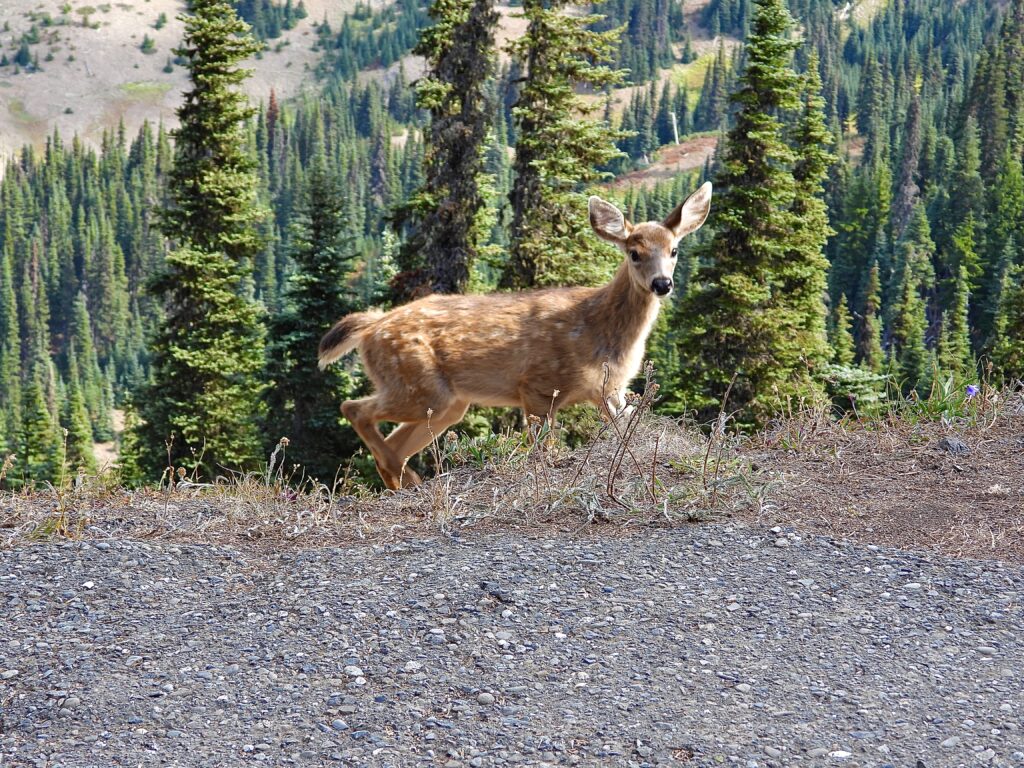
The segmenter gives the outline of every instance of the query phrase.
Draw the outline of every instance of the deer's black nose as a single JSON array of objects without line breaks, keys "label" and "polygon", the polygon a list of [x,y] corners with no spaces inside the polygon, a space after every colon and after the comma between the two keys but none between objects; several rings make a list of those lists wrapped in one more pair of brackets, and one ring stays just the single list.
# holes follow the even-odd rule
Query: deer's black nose
[{"label": "deer's black nose", "polygon": [[670,278],[660,277],[654,279],[651,286],[653,291],[660,296],[664,296],[670,293],[672,289],[672,281]]}]

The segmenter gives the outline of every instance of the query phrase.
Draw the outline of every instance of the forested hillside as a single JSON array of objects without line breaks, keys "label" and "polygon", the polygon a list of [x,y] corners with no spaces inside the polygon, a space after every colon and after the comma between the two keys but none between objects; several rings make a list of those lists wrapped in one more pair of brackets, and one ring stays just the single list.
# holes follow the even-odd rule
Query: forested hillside
[{"label": "forested hillside", "polygon": [[[596,20],[562,3],[526,2],[522,10],[535,32],[516,39],[513,52],[483,59],[475,71],[489,76],[451,88],[446,58],[470,21],[493,42],[491,4],[437,0],[432,7],[404,0],[387,7],[358,6],[341,24],[316,23],[319,94],[281,103],[272,93],[240,122],[239,144],[251,165],[251,250],[237,257],[237,293],[251,309],[263,363],[240,384],[256,395],[248,451],[202,459],[203,429],[217,430],[201,408],[190,414],[188,447],[178,427],[174,466],[253,467],[286,435],[292,456],[329,481],[358,445],[331,404],[365,386],[356,367],[316,380],[313,317],[303,307],[338,305],[338,312],[402,300],[431,284],[434,265],[418,256],[436,231],[436,203],[454,188],[437,173],[445,148],[445,119],[475,115],[472,184],[458,200],[476,200],[464,232],[465,274],[455,291],[603,281],[617,259],[586,232],[584,191],[618,199],[635,221],[664,216],[706,177],[722,187],[707,227],[684,246],[676,281],[681,287],[651,341],[666,411],[715,413],[726,383],[752,423],[761,423],[786,400],[830,395],[841,408],[911,393],[926,398],[936,382],[972,383],[982,374],[1009,379],[1024,375],[1024,102],[1024,2],[897,0],[859,5],[829,0],[791,0],[794,20],[750,31],[759,6],[749,0],[716,0],[687,14],[677,0],[614,0],[592,9],[607,16]],[[112,411],[127,411],[125,481],[155,483],[168,459],[167,438],[138,427],[169,384],[154,375],[154,350],[167,348],[177,300],[158,284],[195,235],[167,225],[182,203],[173,190],[181,165],[171,136],[153,122],[133,135],[107,130],[99,147],[53,132],[42,150],[27,147],[5,167],[0,185],[0,454],[17,456],[3,484],[52,481],[95,465],[93,443],[113,438]],[[764,206],[781,212],[775,234],[745,232],[754,251],[733,250],[742,204],[756,168],[741,168],[743,135],[735,126],[760,115],[782,143],[764,148],[786,176],[766,178]],[[613,175],[645,169],[660,147],[696,137],[717,137],[719,154],[701,169],[649,186],[603,188]],[[761,39],[793,41],[773,64],[791,73],[774,102],[749,64]],[[713,323],[724,329],[768,328],[756,366],[740,347],[709,362],[708,347],[724,348]],[[241,9],[268,39],[301,16],[302,8],[244,2]],[[537,46],[562,38],[565,57],[544,84],[526,66]],[[729,305],[747,314],[717,315],[732,268],[751,282]],[[430,74],[412,85],[403,64],[415,45]],[[795,329],[788,345],[769,338],[770,326]],[[542,102],[562,116],[548,126],[537,116]],[[168,424],[191,406],[178,399]],[[568,233],[543,223],[560,220],[577,229]],[[30,66],[7,54],[0,67]],[[743,259],[763,246],[763,263]],[[430,24],[441,32],[419,38]]]}]

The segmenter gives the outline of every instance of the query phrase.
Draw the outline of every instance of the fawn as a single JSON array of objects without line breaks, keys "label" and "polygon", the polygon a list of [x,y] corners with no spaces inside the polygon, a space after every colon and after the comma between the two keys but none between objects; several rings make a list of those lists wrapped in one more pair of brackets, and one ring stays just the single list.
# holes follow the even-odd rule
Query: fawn
[{"label": "fawn", "polygon": [[[702,226],[710,210],[711,184],[706,182],[661,223],[630,224],[615,206],[595,196],[589,199],[589,220],[596,235],[622,249],[626,257],[611,282],[601,288],[573,287],[484,295],[431,295],[391,310],[354,313],[341,318],[326,334],[318,347],[321,370],[357,348],[376,391],[372,396],[343,403],[342,411],[371,452],[384,483],[391,489],[417,484],[421,479],[405,462],[428,445],[434,436],[461,420],[471,404],[521,407],[527,416],[552,417],[562,407],[581,402],[594,403],[608,418],[615,418],[626,405],[625,388],[640,370],[647,340],[663,298],[671,293],[679,240]],[[399,424],[385,439],[378,427],[383,420]]]}]

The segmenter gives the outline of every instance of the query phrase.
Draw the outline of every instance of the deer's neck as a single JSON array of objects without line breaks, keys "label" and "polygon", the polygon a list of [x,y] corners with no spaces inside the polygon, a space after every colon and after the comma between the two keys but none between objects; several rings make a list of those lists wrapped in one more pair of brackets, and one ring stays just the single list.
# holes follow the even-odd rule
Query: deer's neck
[{"label": "deer's neck", "polygon": [[657,317],[660,302],[651,291],[641,292],[634,285],[629,276],[627,264],[622,264],[610,283],[596,291],[587,303],[584,313],[588,332],[594,334],[596,356],[600,362],[606,361],[615,366],[624,366],[633,370],[627,374],[630,378],[639,370],[647,338]]}]

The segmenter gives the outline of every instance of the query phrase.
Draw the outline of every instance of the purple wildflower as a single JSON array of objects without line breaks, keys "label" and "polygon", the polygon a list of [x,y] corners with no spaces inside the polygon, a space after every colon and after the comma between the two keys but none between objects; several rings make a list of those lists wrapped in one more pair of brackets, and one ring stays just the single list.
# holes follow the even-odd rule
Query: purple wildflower
[{"label": "purple wildflower", "polygon": [[966,396],[968,400],[973,398],[978,395],[980,390],[978,386],[972,384],[966,387]]}]

